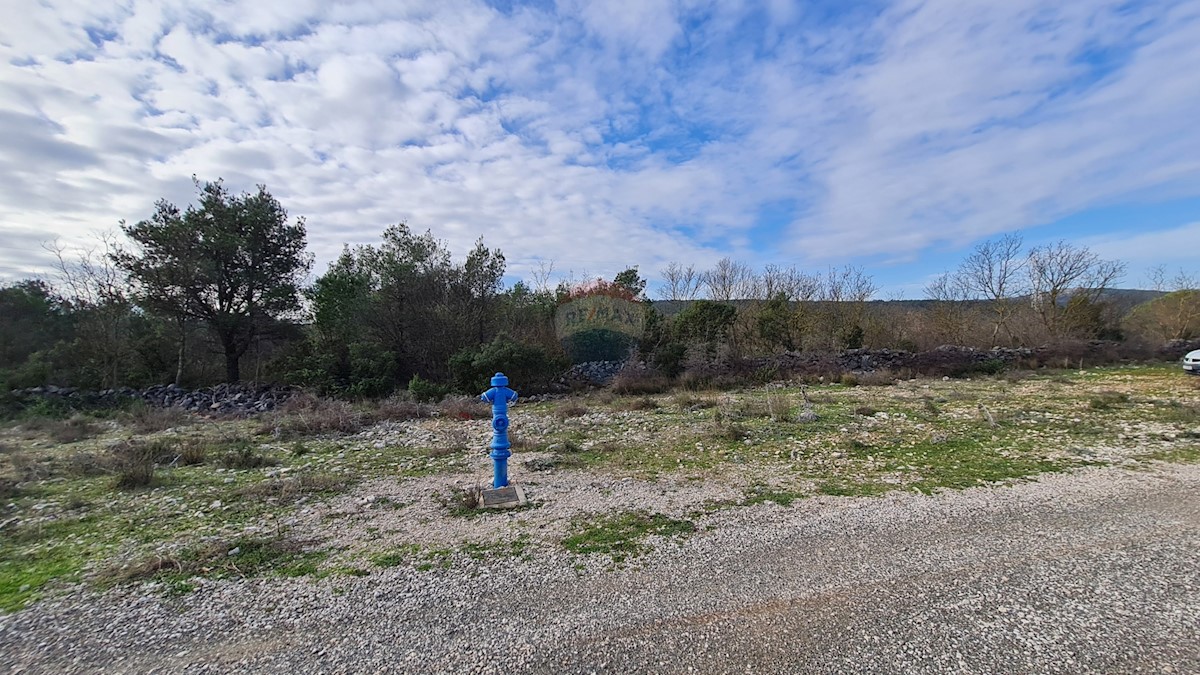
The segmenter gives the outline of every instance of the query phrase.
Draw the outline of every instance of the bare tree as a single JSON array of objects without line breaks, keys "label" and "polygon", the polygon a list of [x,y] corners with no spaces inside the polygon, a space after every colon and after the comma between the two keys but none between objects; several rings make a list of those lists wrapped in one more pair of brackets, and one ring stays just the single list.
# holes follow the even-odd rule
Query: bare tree
[{"label": "bare tree", "polygon": [[657,292],[661,300],[688,301],[694,300],[698,297],[702,282],[701,276],[691,264],[685,268],[677,262],[672,262],[659,272],[664,281],[664,286]]},{"label": "bare tree", "polygon": [[1050,337],[1066,337],[1078,324],[1078,312],[1091,308],[1114,282],[1123,275],[1125,267],[1123,262],[1103,260],[1089,249],[1060,240],[1056,243],[1031,249],[1028,254],[1027,270],[1031,292],[1031,303]]},{"label": "bare tree", "polygon": [[1126,318],[1126,324],[1135,331],[1159,340],[1172,340],[1189,339],[1200,334],[1200,283],[1195,276],[1180,270],[1173,279],[1167,280],[1165,266],[1157,266],[1148,273],[1154,289],[1164,294],[1159,297],[1135,307]]},{"label": "bare tree", "polygon": [[971,292],[962,274],[946,272],[940,275],[925,286],[924,291],[926,297],[934,301],[931,311],[930,321],[938,339],[945,343],[961,345],[966,344],[969,331],[976,319],[977,312],[970,300]]},{"label": "bare tree", "polygon": [[849,266],[842,268],[832,267],[820,278],[816,298],[820,301],[815,318],[815,327],[819,327],[825,348],[845,347],[854,348],[862,345],[866,312],[866,303],[875,293],[877,289],[871,277],[858,267]]},{"label": "bare tree", "polygon": [[703,284],[707,292],[708,299],[720,302],[727,302],[738,299],[745,299],[752,294],[754,276],[752,270],[745,264],[726,257],[719,260],[715,267],[703,273],[702,278]]},{"label": "bare tree", "polygon": [[764,267],[762,274],[755,277],[751,296],[758,299],[768,300],[780,296],[790,301],[805,301],[813,299],[818,293],[821,283],[819,278],[799,271],[793,266],[782,267],[770,264]]},{"label": "bare tree", "polygon": [[820,280],[820,286],[818,292],[821,300],[836,302],[865,302],[871,298],[878,289],[872,278],[859,267],[848,266],[843,268],[833,267],[829,268],[824,278]]},{"label": "bare tree", "polygon": [[999,337],[1002,332],[1008,336],[1010,342],[1016,343],[1016,337],[1010,321],[1020,308],[1018,299],[1024,292],[1020,273],[1027,263],[1022,254],[1023,240],[1017,234],[1007,234],[1000,238],[979,244],[963,262],[956,273],[970,296],[989,301],[992,315],[992,346],[999,344]]},{"label": "bare tree", "polygon": [[533,292],[539,295],[552,295],[554,290],[550,285],[550,279],[554,270],[554,261],[547,262],[539,259],[537,269],[531,272]]},{"label": "bare tree", "polygon": [[1176,275],[1168,280],[1165,265],[1158,265],[1151,268],[1148,274],[1154,290],[1165,293],[1186,290],[1195,290],[1200,289],[1200,283],[1194,274],[1190,274],[1181,269],[1177,271]]},{"label": "bare tree", "polygon": [[113,387],[121,384],[126,366],[133,357],[129,338],[132,304],[128,298],[128,278],[112,263],[111,254],[117,250],[116,235],[111,232],[96,234],[96,246],[68,250],[57,240],[45,245],[46,249],[55,255],[60,286],[67,291],[72,310],[77,318],[77,336],[74,353],[93,372],[98,385],[105,387]]}]

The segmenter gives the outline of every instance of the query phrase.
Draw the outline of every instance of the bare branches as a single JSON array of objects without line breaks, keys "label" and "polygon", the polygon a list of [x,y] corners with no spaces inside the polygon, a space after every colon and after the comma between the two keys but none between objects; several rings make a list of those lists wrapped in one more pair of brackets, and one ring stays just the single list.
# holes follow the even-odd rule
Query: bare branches
[{"label": "bare branches", "polygon": [[668,266],[660,271],[664,281],[664,286],[660,289],[658,294],[662,300],[689,301],[694,300],[698,297],[701,285],[701,274],[691,265],[684,267],[678,263],[672,261]]},{"label": "bare branches", "polygon": [[762,274],[753,280],[753,289],[750,296],[757,299],[766,300],[778,297],[782,297],[787,300],[807,301],[816,297],[821,285],[821,280],[816,276],[801,272],[793,266],[782,267],[774,264],[769,264],[764,267]]},{"label": "bare branches", "polygon": [[752,294],[754,278],[752,270],[744,263],[726,257],[719,260],[715,267],[703,273],[701,279],[710,300],[721,302],[747,298]]},{"label": "bare branches", "polygon": [[1031,295],[1031,303],[1051,337],[1064,337],[1077,321],[1077,314],[1084,311],[1094,312],[1092,307],[1100,297],[1124,273],[1125,263],[1101,259],[1089,249],[1060,240],[1056,243],[1033,248],[1029,251],[1027,266]]}]

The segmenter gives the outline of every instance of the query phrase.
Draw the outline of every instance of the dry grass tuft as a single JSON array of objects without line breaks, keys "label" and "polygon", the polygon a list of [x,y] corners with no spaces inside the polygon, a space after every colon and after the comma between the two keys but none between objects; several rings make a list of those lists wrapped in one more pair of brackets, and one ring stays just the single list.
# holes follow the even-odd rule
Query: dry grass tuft
[{"label": "dry grass tuft", "polygon": [[307,495],[327,495],[345,492],[352,485],[348,478],[332,474],[316,473],[304,473],[288,478],[272,479],[246,486],[237,491],[239,495],[247,498],[268,499],[285,503],[297,500]]},{"label": "dry grass tuft", "polygon": [[469,449],[470,438],[465,429],[455,426],[439,430],[437,444],[427,449],[427,455],[433,458],[442,457],[464,452]]},{"label": "dry grass tuft", "polygon": [[708,396],[699,396],[690,392],[680,392],[671,397],[671,404],[681,410],[687,410],[692,411],[716,407],[720,402],[715,398]]},{"label": "dry grass tuft", "polygon": [[560,419],[566,419],[586,415],[589,411],[587,407],[578,402],[572,401],[567,401],[557,406],[554,410],[554,415]]},{"label": "dry grass tuft", "polygon": [[475,513],[479,507],[482,499],[482,487],[478,485],[464,487],[451,486],[448,493],[440,496],[439,501],[454,515],[470,515]]},{"label": "dry grass tuft", "polygon": [[134,489],[149,486],[154,480],[155,461],[161,453],[162,449],[159,445],[129,440],[118,443],[110,448],[106,464],[108,469],[115,476],[114,485],[119,489]]},{"label": "dry grass tuft", "polygon": [[10,452],[8,456],[8,460],[15,474],[17,482],[28,482],[48,479],[53,473],[53,467],[49,457],[37,456],[22,452]]},{"label": "dry grass tuft", "polygon": [[67,444],[76,442],[99,435],[102,427],[94,420],[82,415],[77,414],[67,419],[51,423],[47,431],[50,438],[59,443]]},{"label": "dry grass tuft", "polygon": [[180,445],[178,459],[179,465],[188,466],[204,464],[207,460],[208,456],[208,446],[203,442],[193,439],[184,442]]},{"label": "dry grass tuft", "polygon": [[900,375],[890,370],[885,369],[875,371],[865,372],[857,376],[857,384],[860,386],[874,386],[878,387],[885,386],[894,386],[900,377]]},{"label": "dry grass tuft", "polygon": [[356,433],[364,427],[367,421],[366,417],[345,401],[321,398],[306,393],[293,396],[275,412],[265,416],[260,431],[284,438],[290,438],[332,433]]},{"label": "dry grass tuft", "polygon": [[628,398],[619,400],[614,406],[615,409],[623,411],[646,411],[657,410],[660,406],[658,402],[651,398],[644,396],[637,398]]},{"label": "dry grass tuft", "polygon": [[227,449],[218,459],[219,463],[227,469],[252,469],[279,465],[279,460],[260,453],[254,443],[245,439],[232,439],[222,443]]},{"label": "dry grass tuft", "polygon": [[0,499],[11,499],[20,496],[20,489],[16,480],[5,477],[0,477]]},{"label": "dry grass tuft", "polygon": [[155,407],[147,405],[141,405],[126,413],[125,421],[136,431],[140,433],[153,433],[190,424],[195,420],[194,416],[179,407]]},{"label": "dry grass tuft", "polygon": [[613,379],[610,386],[612,392],[622,395],[650,395],[662,393],[668,391],[672,385],[672,381],[667,377],[650,373],[646,371],[632,370],[619,372]]},{"label": "dry grass tuft", "polygon": [[483,419],[490,418],[491,414],[489,405],[478,398],[463,396],[446,397],[438,403],[437,408],[440,415],[445,418],[462,420]]},{"label": "dry grass tuft", "polygon": [[422,419],[432,417],[433,413],[433,408],[427,404],[414,401],[404,397],[396,396],[378,402],[371,415],[375,421],[405,421],[415,419]]}]

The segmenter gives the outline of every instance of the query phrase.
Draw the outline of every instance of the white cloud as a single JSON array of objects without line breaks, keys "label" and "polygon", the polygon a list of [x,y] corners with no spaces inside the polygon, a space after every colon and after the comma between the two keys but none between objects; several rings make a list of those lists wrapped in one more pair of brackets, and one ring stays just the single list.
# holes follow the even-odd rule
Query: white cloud
[{"label": "white cloud", "polygon": [[[1049,221],[1083,208],[1196,177],[1200,138],[1193,128],[1200,102],[1200,19],[1194,9],[1180,8],[1137,36],[1134,27],[1147,17],[1127,17],[1122,35],[1113,24],[1125,3],[1072,3],[1052,6],[1030,1],[992,5],[993,12],[962,12],[959,2],[912,2],[880,20],[891,26],[879,59],[863,66],[852,86],[858,119],[830,154],[820,208],[800,223],[797,246],[831,256],[852,246],[860,252],[916,251],[941,237],[960,242]],[[1081,51],[1121,40],[1134,43],[1127,67],[1093,82],[1079,82]],[[1053,36],[1030,32],[1029,25],[1037,20],[1054,25]]]},{"label": "white cloud", "polygon": [[[522,6],[506,14],[472,0],[423,3],[249,1],[206,4],[137,0],[109,7],[89,3],[36,5],[0,30],[0,115],[13,132],[0,139],[0,235],[35,232],[50,223],[67,238],[146,217],[160,196],[184,205],[194,197],[190,177],[224,178],[234,191],[264,183],[294,215],[306,215],[319,270],[347,243],[374,242],[385,226],[403,220],[443,238],[461,255],[480,234],[507,254],[512,273],[524,274],[541,259],[558,261],[558,269],[610,274],[632,263],[651,273],[672,259],[703,266],[726,254],[823,264],[862,254],[912,260],[937,242],[965,245],[989,234],[1025,228],[1083,208],[1126,199],[1194,195],[1200,168],[1200,136],[1192,128],[1200,110],[1200,17],[1194,5],[1153,3],[1129,8],[1104,0],[1062,4],[1031,0],[966,4],[949,0],[900,0],[877,18],[855,13],[834,21],[774,0],[755,6],[666,1],[560,4],[555,11]],[[753,227],[764,204],[797,203],[800,213],[785,241],[767,251],[756,247]],[[1081,53],[1112,48],[1122,62],[1091,75]],[[0,276],[38,257],[25,247],[20,255],[0,252]]]},{"label": "white cloud", "polygon": [[1195,243],[1200,241],[1200,222],[1193,222],[1178,227],[1131,233],[1120,233],[1089,237],[1081,240],[1080,244],[1089,248],[1092,252],[1105,259],[1123,261],[1135,268],[1147,268],[1159,265],[1168,267],[1195,268]]}]

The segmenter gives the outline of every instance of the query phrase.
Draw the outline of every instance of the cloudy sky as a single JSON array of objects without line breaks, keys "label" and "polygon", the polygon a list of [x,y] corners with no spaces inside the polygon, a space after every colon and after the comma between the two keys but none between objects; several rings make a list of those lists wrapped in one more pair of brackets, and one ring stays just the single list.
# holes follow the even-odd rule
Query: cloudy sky
[{"label": "cloudy sky", "polygon": [[917,297],[929,277],[954,266],[975,244],[1009,231],[1033,244],[1068,238],[1130,265],[1122,286],[1144,286],[1149,265],[1196,273],[1200,241],[1200,2],[1162,0],[835,0],[732,2],[695,0],[371,1],[298,0],[77,2],[6,0],[0,45],[0,282],[45,272],[50,258],[42,245],[55,237],[68,248],[148,216],[159,197],[186,206],[196,195],[190,178],[223,179],[238,193],[264,183],[294,216],[305,216],[318,275],[345,243],[375,243],[385,227],[404,220],[416,231],[430,230],[461,257],[478,237],[507,254],[511,281],[552,263],[558,273],[607,277],[632,264],[652,279],[671,260],[704,267],[727,255],[753,265],[792,264],[815,272],[833,265],[862,265],[882,288],[880,297]]}]

